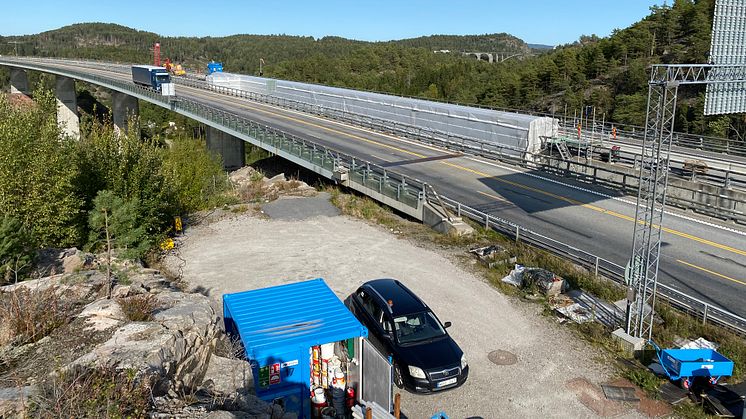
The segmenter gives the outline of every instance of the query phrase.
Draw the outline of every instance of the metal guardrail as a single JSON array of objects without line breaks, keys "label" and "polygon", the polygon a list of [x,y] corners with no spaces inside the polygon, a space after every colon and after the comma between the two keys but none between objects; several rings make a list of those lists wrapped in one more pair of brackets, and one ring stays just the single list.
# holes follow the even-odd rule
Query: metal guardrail
[{"label": "metal guardrail", "polygon": [[[24,67],[74,78],[131,94],[209,124],[253,140],[251,142],[271,152],[280,152],[293,156],[329,173],[341,168],[348,170],[350,180],[414,208],[426,200],[436,199],[426,192],[426,184],[416,179],[402,175],[375,164],[286,133],[282,131],[253,121],[247,118],[197,102],[183,99],[171,100],[149,89],[122,81],[67,69],[62,70],[52,66],[16,61]],[[591,253],[535,232],[517,224],[482,212],[441,195],[439,200],[459,216],[465,216],[485,226],[514,239],[569,259],[599,276],[608,278],[619,284],[624,284],[624,267]],[[710,323],[746,336],[746,319],[713,305],[662,284],[658,284],[658,295],[680,311],[700,319],[705,324]],[[0,64],[13,65],[13,61],[2,57]]]},{"label": "metal guardrail", "polygon": [[[525,228],[515,223],[487,214],[448,198],[441,196],[445,204],[459,216],[469,218],[486,228],[490,228],[517,241],[523,242],[535,247],[569,259],[598,276],[603,276],[623,286],[625,285],[624,274],[625,268],[611,261]],[[700,319],[703,324],[711,323],[742,335],[746,335],[746,319],[714,305],[693,297],[664,284],[658,283],[657,294],[672,306],[685,313]]]}]

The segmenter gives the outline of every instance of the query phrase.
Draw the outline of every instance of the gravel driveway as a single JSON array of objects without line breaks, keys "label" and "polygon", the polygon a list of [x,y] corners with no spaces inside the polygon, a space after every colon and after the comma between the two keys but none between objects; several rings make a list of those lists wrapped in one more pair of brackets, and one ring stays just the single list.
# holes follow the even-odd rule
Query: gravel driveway
[{"label": "gravel driveway", "polygon": [[[280,220],[243,213],[197,226],[188,231],[179,253],[184,260],[183,277],[193,287],[212,297],[218,305],[222,294],[314,278],[322,276],[342,300],[368,279],[387,277],[398,278],[429,304],[442,321],[451,321],[454,325],[448,330],[465,352],[470,364],[470,376],[466,384],[457,389],[433,395],[402,394],[402,409],[409,418],[428,418],[442,409],[452,418],[597,417],[597,413],[587,407],[589,399],[599,398],[597,394],[582,394],[567,382],[580,379],[597,385],[609,379],[607,370],[597,360],[600,354],[565,330],[540,315],[538,307],[508,298],[483,281],[435,251],[422,248],[382,228],[336,214],[324,195],[314,198],[280,199],[267,208],[267,214],[281,214]],[[517,356],[517,364],[499,367],[487,358],[492,350],[505,350]],[[616,411],[614,417],[639,417],[639,412],[625,407],[622,412]]]}]

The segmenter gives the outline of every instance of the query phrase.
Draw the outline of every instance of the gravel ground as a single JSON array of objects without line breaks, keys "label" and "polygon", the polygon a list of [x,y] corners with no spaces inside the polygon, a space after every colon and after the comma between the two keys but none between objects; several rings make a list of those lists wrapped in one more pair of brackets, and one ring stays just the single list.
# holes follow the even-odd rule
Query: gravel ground
[{"label": "gravel ground", "polygon": [[[195,289],[212,297],[219,308],[221,294],[323,277],[342,300],[366,280],[384,277],[398,278],[428,303],[443,321],[454,322],[449,331],[465,352],[470,364],[470,376],[466,384],[457,389],[433,395],[402,394],[402,409],[409,418],[428,418],[442,409],[452,418],[563,417],[598,417],[571,382],[582,380],[597,385],[610,379],[609,372],[599,361],[599,353],[541,315],[538,306],[521,302],[505,296],[436,250],[422,248],[382,228],[343,216],[337,216],[323,196],[309,199],[281,199],[265,206],[264,214],[274,214],[281,219],[272,219],[251,214],[234,214],[189,229],[180,248],[180,255],[186,262],[183,268],[183,278]],[[500,349],[517,355],[518,363],[510,366],[498,366],[488,361],[488,353]],[[613,413],[615,417],[640,417],[639,413],[627,405]],[[166,264],[179,264],[179,259],[171,258]],[[306,218],[297,215],[309,210]]]}]

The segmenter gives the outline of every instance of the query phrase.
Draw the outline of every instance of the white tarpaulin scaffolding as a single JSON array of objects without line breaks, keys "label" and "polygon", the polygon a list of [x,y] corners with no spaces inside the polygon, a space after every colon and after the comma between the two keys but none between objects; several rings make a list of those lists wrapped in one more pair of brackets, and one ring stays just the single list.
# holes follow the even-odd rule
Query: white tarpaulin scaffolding
[{"label": "white tarpaulin scaffolding", "polygon": [[324,109],[329,109],[419,128],[442,134],[447,134],[500,145],[507,148],[506,154],[520,155],[520,152],[538,153],[542,150],[543,139],[556,136],[558,129],[558,119],[533,116],[395,96],[326,86],[219,72],[207,76],[207,83],[290,100]]}]

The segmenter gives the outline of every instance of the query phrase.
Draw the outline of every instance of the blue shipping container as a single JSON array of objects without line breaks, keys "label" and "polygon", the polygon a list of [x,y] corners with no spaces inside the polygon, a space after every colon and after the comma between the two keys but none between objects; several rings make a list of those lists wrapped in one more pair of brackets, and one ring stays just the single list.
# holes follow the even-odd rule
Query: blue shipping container
[{"label": "blue shipping container", "polygon": [[310,418],[310,382],[311,372],[310,359],[311,347],[358,337],[367,337],[368,331],[352,314],[322,279],[318,278],[312,280],[231,294],[223,295],[224,320],[227,334],[241,338],[248,359],[251,364],[257,396],[269,403],[281,399],[287,412],[297,412],[300,418]]},{"label": "blue shipping container", "polygon": [[220,62],[216,62],[212,61],[207,65],[208,73],[209,74],[211,74],[215,72],[222,72],[223,70],[223,64]]}]

